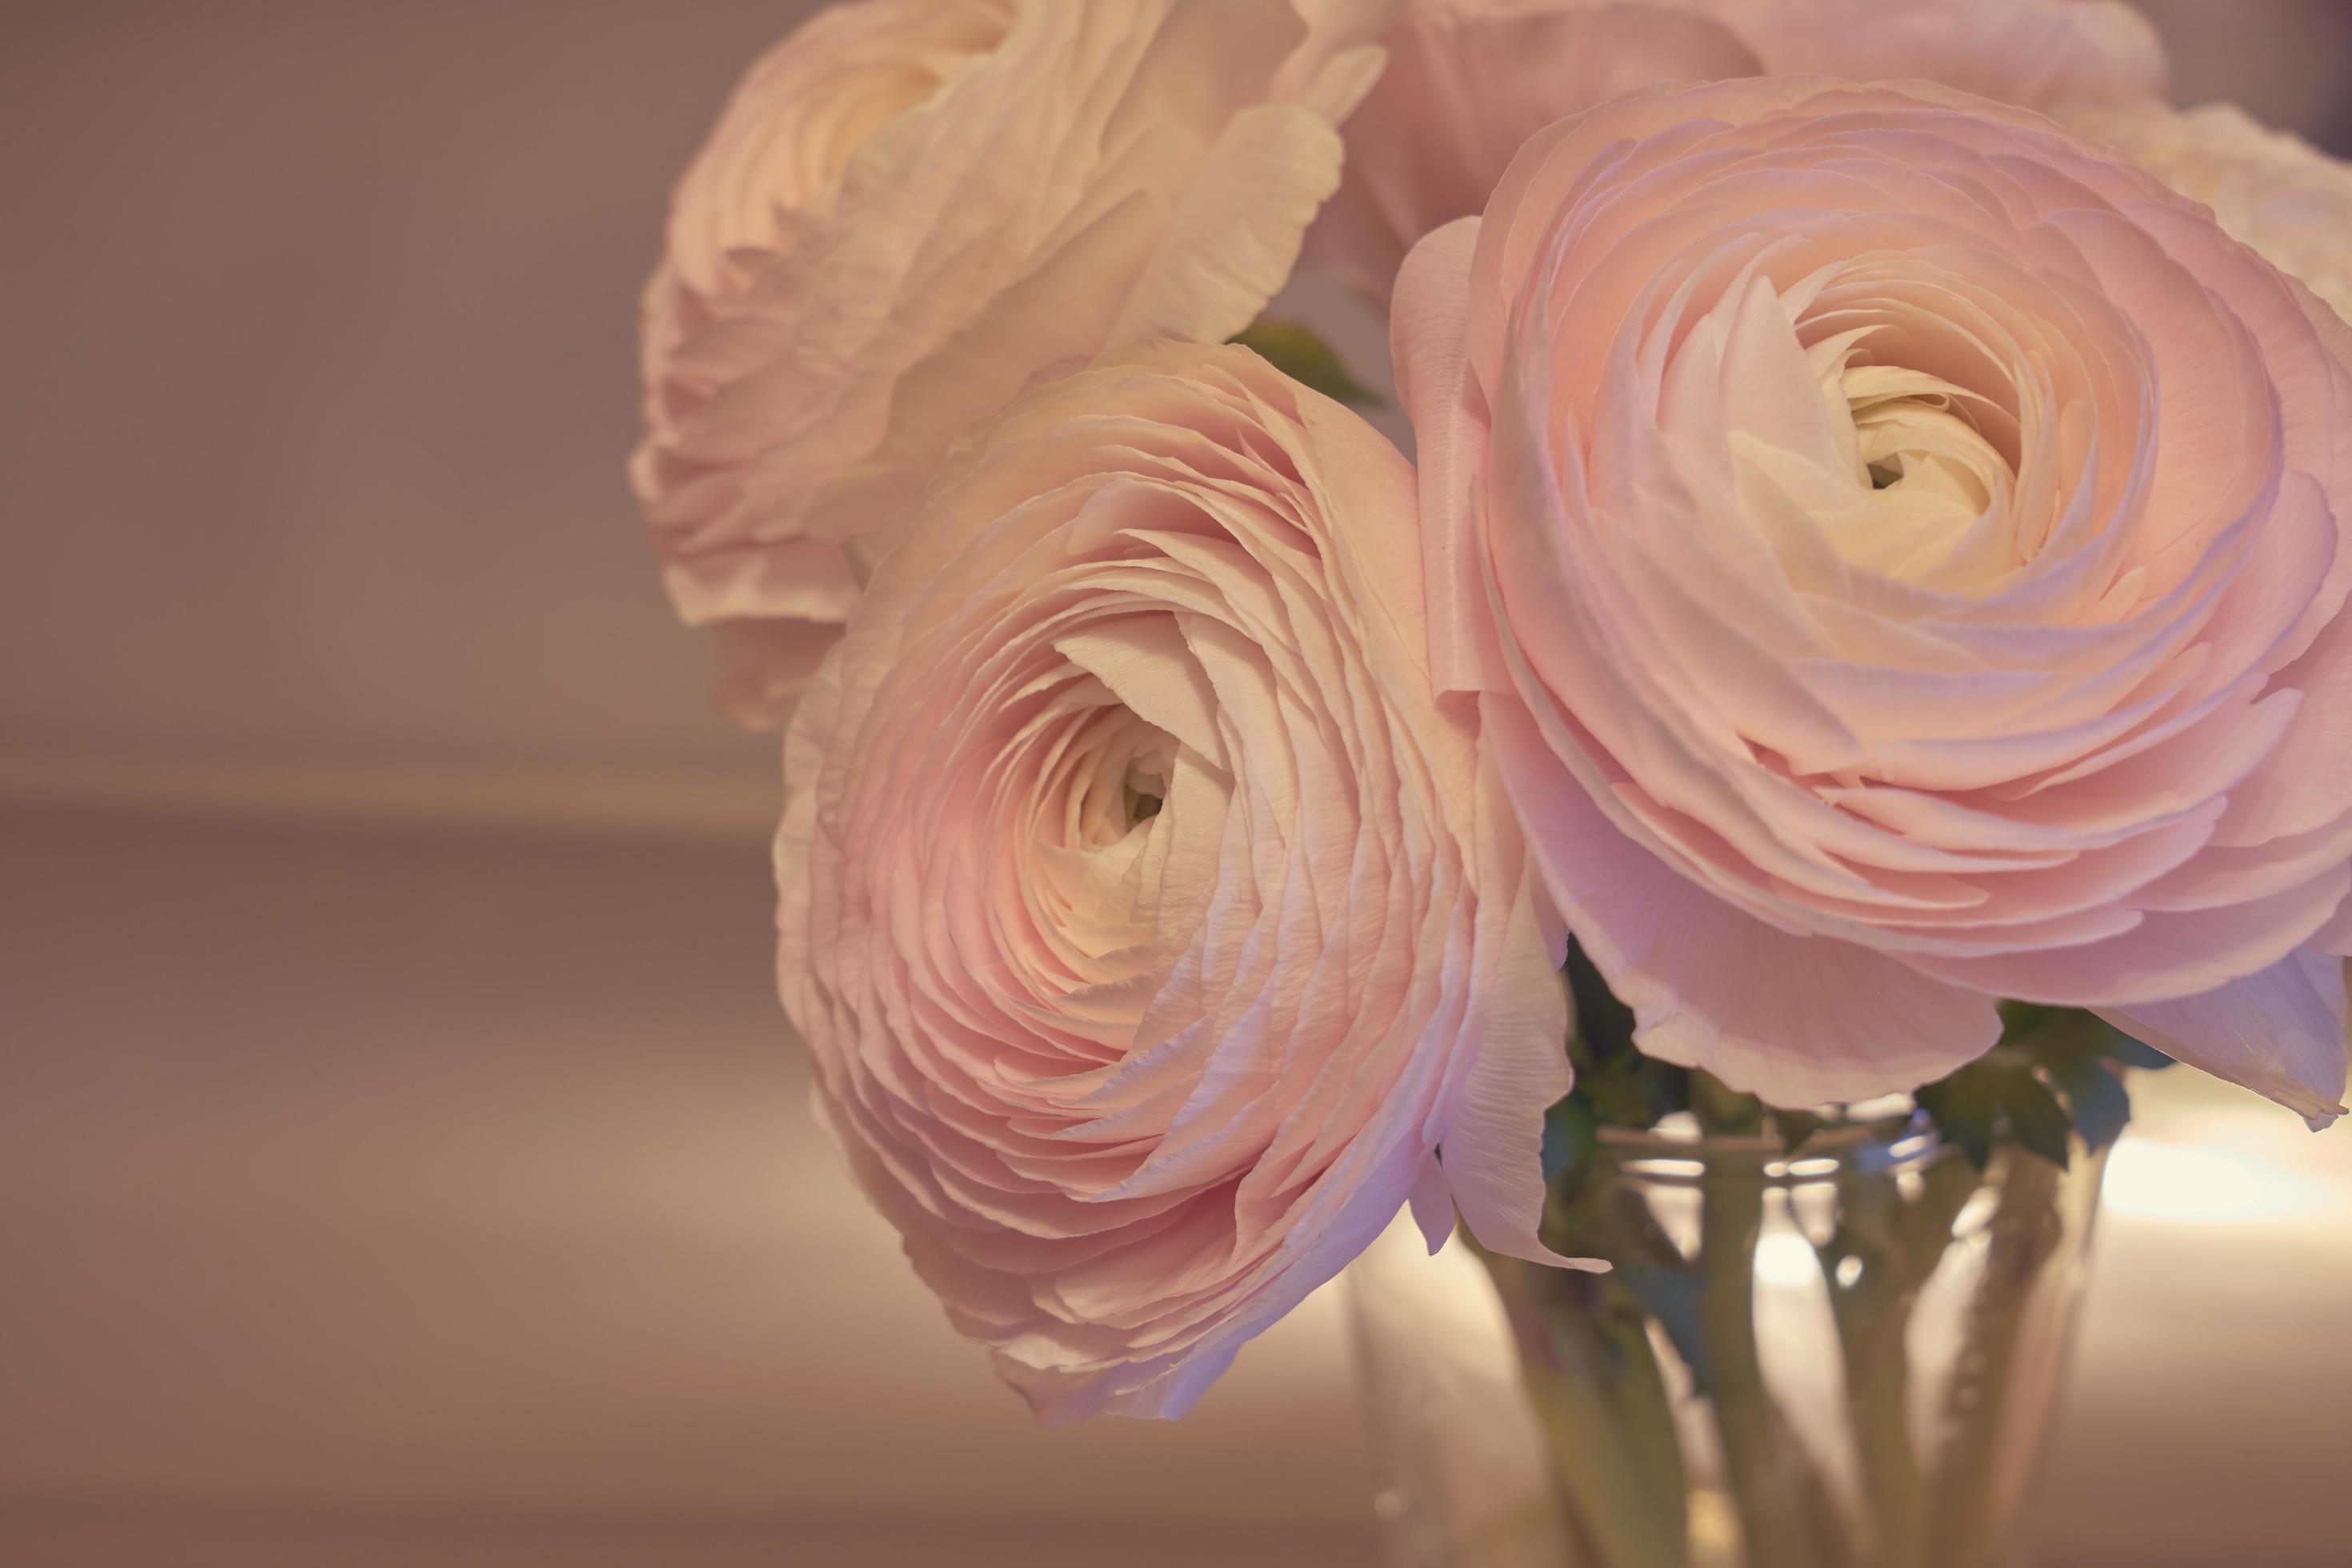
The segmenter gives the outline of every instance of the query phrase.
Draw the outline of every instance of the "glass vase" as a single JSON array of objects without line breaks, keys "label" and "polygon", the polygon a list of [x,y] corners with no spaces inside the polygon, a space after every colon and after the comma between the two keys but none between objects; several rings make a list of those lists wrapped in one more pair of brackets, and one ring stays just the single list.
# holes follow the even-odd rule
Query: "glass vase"
[{"label": "glass vase", "polygon": [[1792,1155],[1777,1141],[1602,1130],[1590,1168],[1552,1193],[1544,1236],[1561,1253],[1609,1261],[1610,1273],[1570,1272],[1480,1253],[1463,1234],[1433,1258],[1408,1225],[1392,1231],[1351,1270],[1351,1295],[1381,1484],[1379,1502],[1391,1568],[1980,1568],[2014,1563],[2020,1505],[2052,1415],[2082,1289],[2105,1154],[2077,1151],[2068,1168],[2004,1142],[1981,1171],[1922,1118],[1901,1115],[1821,1131]]}]

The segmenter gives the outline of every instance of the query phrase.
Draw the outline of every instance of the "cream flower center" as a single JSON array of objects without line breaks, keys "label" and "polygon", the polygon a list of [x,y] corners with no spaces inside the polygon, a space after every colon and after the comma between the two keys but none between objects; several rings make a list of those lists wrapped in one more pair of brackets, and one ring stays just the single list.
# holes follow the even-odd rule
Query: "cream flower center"
[{"label": "cream flower center", "polygon": [[1161,931],[1160,884],[1180,813],[1164,809],[1177,746],[1171,738],[1123,706],[1105,706],[1080,712],[1049,747],[1050,760],[1038,781],[1024,879],[1032,918],[1057,954],[1068,985],[1090,985],[1124,979],[1156,961]]},{"label": "cream flower center", "polygon": [[1940,558],[1969,530],[2008,503],[2016,479],[2010,463],[1970,418],[1969,406],[1982,398],[1935,374],[1902,366],[1846,361],[1822,388],[1833,436],[1850,458],[1854,491],[1851,503],[1818,517],[1835,548],[1850,562],[1875,566],[1900,579],[1919,563]]},{"label": "cream flower center", "polygon": [[1698,335],[1699,361],[1717,374],[1721,413],[1741,489],[1794,508],[1844,563],[1894,580],[1965,593],[1981,591],[2028,556],[2032,542],[2021,536],[2019,456],[2036,423],[2024,413],[2032,368],[1913,299],[1878,293],[1875,279],[1858,270],[1854,276],[1817,275],[1781,293],[1759,278],[1724,303]]}]

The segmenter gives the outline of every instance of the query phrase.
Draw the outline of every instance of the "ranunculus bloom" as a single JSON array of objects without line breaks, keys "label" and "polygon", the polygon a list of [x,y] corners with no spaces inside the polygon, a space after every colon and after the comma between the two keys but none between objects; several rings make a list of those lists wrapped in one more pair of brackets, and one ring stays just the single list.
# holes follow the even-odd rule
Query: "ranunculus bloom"
[{"label": "ranunculus bloom", "polygon": [[1486,731],[1551,893],[1608,979],[1637,1013],[1643,1048],[1786,1103],[1849,1100],[1932,1080],[1993,1043],[1996,997],[2093,1007],[2151,1043],[2319,1119],[2339,1112],[2346,1071],[2341,907],[2352,880],[2352,330],[2153,177],[2035,116],[1924,85],[1895,90],[1769,79],[1637,96],[1540,133],[1512,164],[1486,212],[1425,239],[1400,277],[1394,325],[1402,385],[1420,438],[1438,683],[1479,692]]},{"label": "ranunculus bloom", "polygon": [[2116,0],[1417,0],[1387,35],[1391,66],[1346,131],[1348,159],[1343,184],[1309,238],[1314,258],[1373,294],[1384,294],[1409,247],[1440,224],[1479,212],[1520,143],[1540,128],[1642,87],[1770,74],[1814,73],[1858,80],[1927,79],[2047,111],[2118,102],[2157,91],[2166,72],[2161,46],[2145,18]]},{"label": "ranunculus bloom", "polygon": [[1363,39],[1386,21],[1389,0],[857,0],[824,10],[751,68],[677,190],[665,257],[647,290],[643,337],[648,430],[632,473],[681,617],[728,630],[728,706],[751,721],[779,717],[835,635],[880,549],[873,534],[955,439],[1041,375],[1083,363],[1110,343],[1151,336],[1220,342],[1243,329],[1286,278],[1307,221],[1337,184],[1341,154],[1335,125],[1370,84],[1381,55]]},{"label": "ranunculus bloom", "polygon": [[2222,227],[2306,285],[2347,321],[2352,321],[2352,165],[2326,154],[2295,136],[2266,128],[2230,103],[2214,103],[2184,112],[2152,100],[2103,107],[2068,117],[2076,129],[2117,147],[2181,193],[2212,207]]},{"label": "ranunculus bloom", "polygon": [[818,1063],[818,1106],[865,1186],[962,1331],[992,1347],[1000,1372],[1048,1416],[1181,1414],[1249,1339],[1335,1274],[1410,1201],[1433,1237],[1459,1212],[1487,1247],[1538,1258],[1542,1112],[1567,1089],[1565,999],[1510,809],[1479,760],[1472,703],[1439,704],[1429,681],[1412,466],[1367,423],[1239,349],[1157,345],[1031,395],[946,471],[876,580],[787,734],[788,811],[779,844],[782,994]]}]

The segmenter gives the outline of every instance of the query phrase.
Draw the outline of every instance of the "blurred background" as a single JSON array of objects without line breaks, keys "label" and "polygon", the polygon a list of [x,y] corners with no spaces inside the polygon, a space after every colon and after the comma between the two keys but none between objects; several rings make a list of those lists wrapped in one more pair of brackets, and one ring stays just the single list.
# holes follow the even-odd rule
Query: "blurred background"
[{"label": "blurred background", "polygon": [[[620,474],[635,426],[633,322],[670,181],[748,60],[811,6],[746,0],[20,0],[0,11],[0,1561],[12,1564],[1090,1564],[1363,1565],[1375,1549],[1341,1300],[1328,1291],[1255,1347],[1191,1422],[1041,1431],[946,1327],[809,1125],[805,1070],[771,998],[766,847],[774,750],[715,716],[701,647],[670,625]],[[2117,1158],[2074,1396],[2038,1509],[2044,1562],[2062,1564],[2343,1564],[2339,1497],[2352,1436],[2352,1131],[2312,1140],[2285,1114],[2179,1072],[2146,1084],[2142,1121]],[[2173,40],[2180,101],[2221,98],[2352,153],[2352,6],[2336,0],[2176,0],[2148,6]]]}]

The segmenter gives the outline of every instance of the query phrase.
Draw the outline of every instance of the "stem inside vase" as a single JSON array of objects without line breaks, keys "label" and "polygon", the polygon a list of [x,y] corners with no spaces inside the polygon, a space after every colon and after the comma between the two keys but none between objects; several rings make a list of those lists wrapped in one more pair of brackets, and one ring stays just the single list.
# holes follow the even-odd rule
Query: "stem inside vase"
[{"label": "stem inside vase", "polygon": [[1609,1274],[1572,1273],[1477,1253],[1514,1350],[1530,1441],[1542,1447],[1542,1531],[1483,1527],[1398,1567],[1403,1568],[1990,1568],[2006,1561],[2022,1492],[2051,1413],[2080,1283],[2103,1158],[2078,1154],[2070,1170],[2004,1143],[1982,1173],[1921,1121],[1832,1129],[1792,1154],[1771,1139],[1685,1138],[1605,1130],[1591,1166],[1553,1190],[1544,1236],[1559,1251],[1610,1261]]}]

